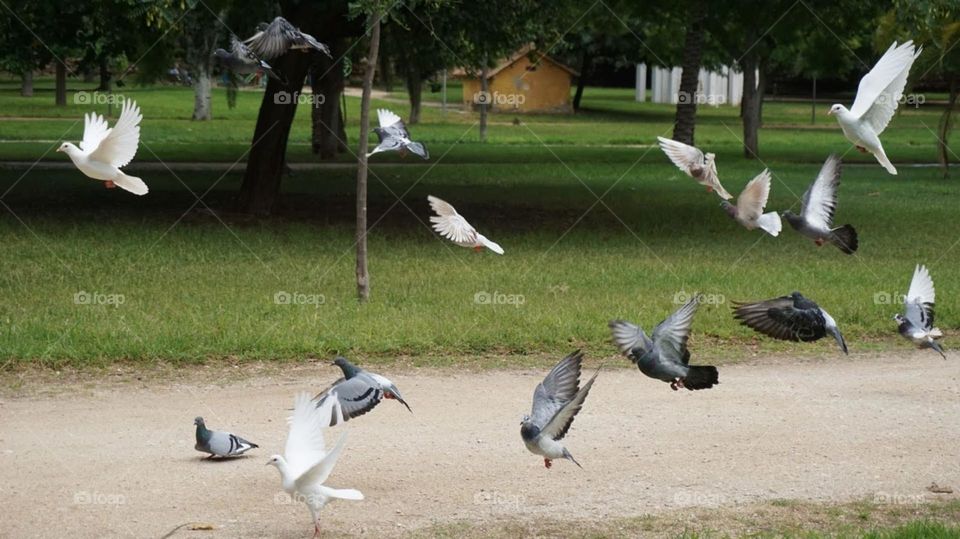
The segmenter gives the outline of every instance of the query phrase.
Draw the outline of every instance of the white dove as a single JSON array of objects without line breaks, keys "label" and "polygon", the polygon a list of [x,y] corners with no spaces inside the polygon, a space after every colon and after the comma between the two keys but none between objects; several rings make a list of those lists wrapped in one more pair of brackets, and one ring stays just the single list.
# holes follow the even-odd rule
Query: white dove
[{"label": "white dove", "polygon": [[719,180],[715,163],[715,153],[704,153],[697,148],[677,141],[658,136],[659,145],[662,150],[679,169],[706,187],[708,192],[716,191],[717,195],[726,201],[733,197],[724,189]]},{"label": "white dove", "polygon": [[276,466],[281,475],[283,490],[296,500],[304,501],[310,510],[315,527],[314,538],[320,534],[319,519],[320,511],[331,499],[364,500],[363,493],[353,489],[333,489],[323,484],[330,475],[343,448],[347,433],[342,434],[334,448],[327,453],[324,438],[324,430],[331,424],[342,422],[342,416],[337,398],[328,399],[318,406],[312,401],[308,393],[301,393],[296,396],[294,411],[289,420],[289,431],[283,456],[273,455],[267,464]]},{"label": "white dove", "polygon": [[496,243],[488,239],[473,228],[455,209],[452,205],[436,197],[428,196],[427,198],[433,210],[437,215],[429,217],[434,229],[442,236],[463,247],[473,248],[478,253],[485,247],[500,255],[504,254],[504,250]]},{"label": "white dove", "polygon": [[840,104],[834,104],[827,114],[835,115],[845,136],[863,153],[869,151],[890,174],[897,175],[897,170],[885,155],[879,136],[887,126],[895,112],[906,84],[910,68],[922,51],[922,47],[915,50],[912,40],[899,45],[895,41],[870,71],[861,79],[855,100],[850,110]]},{"label": "white dove", "polygon": [[56,151],[66,153],[74,164],[82,173],[91,178],[105,181],[105,186],[111,188],[118,186],[134,194],[143,195],[148,192],[148,187],[140,178],[127,175],[120,170],[132,160],[138,148],[140,133],[139,123],[143,119],[139,108],[134,101],[124,100],[120,116],[113,128],[109,128],[102,115],[91,112],[85,115],[83,139],[79,148],[70,142],[64,142]]},{"label": "white dove", "polygon": [[778,213],[774,212],[763,213],[769,194],[771,177],[767,168],[751,180],[740,194],[735,205],[725,200],[720,203],[729,216],[749,230],[760,228],[772,236],[778,236],[782,227],[781,219]]}]

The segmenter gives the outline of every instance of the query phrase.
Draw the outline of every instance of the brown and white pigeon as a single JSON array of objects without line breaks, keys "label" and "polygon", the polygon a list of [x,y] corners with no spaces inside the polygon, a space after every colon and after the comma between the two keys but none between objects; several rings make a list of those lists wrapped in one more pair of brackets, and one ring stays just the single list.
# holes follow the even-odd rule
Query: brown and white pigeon
[{"label": "brown and white pigeon", "polygon": [[257,33],[243,41],[257,56],[265,60],[269,61],[279,57],[291,50],[297,50],[303,52],[310,52],[317,51],[331,57],[329,48],[309,34],[302,32],[283,17],[277,16],[270,24],[260,23]]},{"label": "brown and white pigeon", "polygon": [[452,205],[436,197],[428,196],[427,199],[436,215],[430,217],[434,230],[442,236],[462,247],[472,248],[479,253],[483,248],[487,248],[496,253],[502,255],[504,251],[501,246],[482,235],[459,214]]},{"label": "brown and white pigeon", "polygon": [[782,213],[785,220],[799,233],[813,240],[816,245],[821,246],[826,243],[831,243],[847,254],[852,254],[858,249],[858,237],[853,225],[847,224],[833,229],[832,224],[837,205],[837,190],[840,183],[840,159],[834,155],[829,155],[816,178],[803,197],[801,214],[797,215],[788,210]]},{"label": "brown and white pigeon", "polygon": [[704,153],[697,148],[683,143],[662,137],[657,137],[661,149],[679,169],[702,185],[706,186],[708,192],[716,192],[723,200],[728,200],[733,197],[724,189],[719,180],[715,163],[715,153]]},{"label": "brown and white pigeon", "polygon": [[782,228],[782,224],[779,214],[775,212],[763,213],[769,194],[771,177],[769,171],[766,169],[750,181],[740,194],[735,205],[725,200],[720,203],[729,216],[749,230],[760,228],[772,236],[778,236]]},{"label": "brown and white pigeon", "polygon": [[898,325],[898,332],[905,338],[913,343],[920,349],[930,348],[936,351],[946,360],[944,350],[937,340],[943,337],[942,331],[934,326],[935,288],[927,267],[917,264],[908,292],[904,300],[904,314],[895,314],[894,319]]}]

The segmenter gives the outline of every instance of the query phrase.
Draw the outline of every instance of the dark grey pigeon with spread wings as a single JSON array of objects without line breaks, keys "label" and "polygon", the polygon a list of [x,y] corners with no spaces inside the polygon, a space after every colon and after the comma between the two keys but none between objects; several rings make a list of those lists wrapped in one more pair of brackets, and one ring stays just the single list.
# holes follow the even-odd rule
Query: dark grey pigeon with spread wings
[{"label": "dark grey pigeon with spread wings", "polygon": [[942,346],[936,341],[943,336],[942,331],[934,326],[935,288],[927,267],[917,264],[908,292],[904,300],[904,314],[895,314],[894,319],[898,324],[898,332],[905,338],[913,343],[919,348],[929,348],[933,349],[946,359]]},{"label": "dark grey pigeon with spread wings", "polygon": [[209,459],[215,456],[224,457],[232,457],[239,456],[252,449],[259,446],[230,433],[210,430],[206,428],[204,421],[202,417],[196,417],[194,422],[196,426],[196,442],[195,449],[200,452],[209,453]]},{"label": "dark grey pigeon with spread wings", "polygon": [[257,55],[266,60],[272,60],[292,50],[307,52],[317,51],[331,57],[329,48],[324,44],[319,42],[311,35],[301,31],[284,18],[278,16],[270,24],[262,23],[258,26],[258,32],[243,42]]},{"label": "dark grey pigeon with spread wings", "polygon": [[[345,357],[339,356],[332,363],[341,368],[344,376],[314,398],[318,407],[322,405],[325,400],[332,397],[338,400],[342,413],[343,422],[364,414],[376,407],[382,399],[395,399],[405,406],[411,412],[410,406],[404,400],[395,384],[385,377],[365,370],[352,364]],[[332,417],[330,427],[338,424],[337,417]]]},{"label": "dark grey pigeon with spread wings", "polygon": [[858,249],[858,237],[855,228],[848,224],[832,229],[833,220],[837,205],[837,189],[840,183],[840,159],[834,155],[829,155],[816,178],[804,195],[801,214],[797,215],[789,211],[783,212],[783,216],[797,232],[813,240],[816,245],[821,246],[825,243],[831,243],[847,254],[852,254]]},{"label": "dark grey pigeon with spread wings", "polygon": [[391,151],[397,151],[403,156],[408,151],[417,155],[424,159],[429,159],[429,154],[426,148],[422,143],[412,141],[403,121],[398,115],[386,109],[377,109],[379,126],[373,129],[379,140],[379,144],[367,155],[368,157],[380,152]]},{"label": "dark grey pigeon with spread wings", "polygon": [[549,469],[554,459],[565,458],[582,468],[560,441],[569,430],[575,417],[581,409],[598,373],[594,375],[581,389],[579,385],[583,354],[578,350],[560,361],[537,387],[534,394],[531,414],[523,417],[521,424],[521,436],[528,450],[543,457],[545,467]]},{"label": "dark grey pigeon with spread wings", "polygon": [[640,327],[623,320],[614,320],[609,323],[613,339],[620,352],[636,364],[641,372],[649,377],[667,382],[674,391],[683,388],[690,390],[708,389],[719,383],[717,367],[711,366],[689,366],[690,354],[687,345],[694,315],[703,296],[696,293],[692,298],[657,326],[653,332],[651,340]]},{"label": "dark grey pigeon with spread wings", "polygon": [[241,75],[249,75],[257,72],[261,69],[271,77],[279,81],[280,77],[276,74],[268,63],[260,58],[242,42],[238,40],[236,36],[231,36],[231,50],[227,51],[221,48],[216,49],[213,54],[224,68]]},{"label": "dark grey pigeon with spread wings", "polygon": [[789,295],[755,303],[745,303],[733,302],[734,316],[743,324],[765,335],[782,340],[809,342],[818,340],[828,335],[833,336],[844,353],[848,353],[847,345],[833,317],[811,300],[796,292]]}]

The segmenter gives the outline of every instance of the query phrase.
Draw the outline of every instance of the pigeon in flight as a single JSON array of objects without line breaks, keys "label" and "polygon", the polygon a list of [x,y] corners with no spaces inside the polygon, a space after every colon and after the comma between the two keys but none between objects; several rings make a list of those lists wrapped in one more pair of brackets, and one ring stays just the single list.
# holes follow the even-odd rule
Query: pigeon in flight
[{"label": "pigeon in flight", "polygon": [[905,310],[903,315],[899,314],[893,316],[898,325],[898,331],[903,337],[912,342],[919,348],[931,348],[938,352],[946,360],[942,346],[936,341],[943,336],[940,329],[934,327],[935,288],[927,268],[922,265],[917,265],[906,297],[904,301]]},{"label": "pigeon in flight", "polygon": [[485,247],[498,254],[503,255],[504,251],[501,246],[482,235],[459,214],[452,205],[436,197],[428,196],[427,198],[433,210],[437,215],[429,217],[434,230],[442,236],[463,247],[472,248],[478,253]]},{"label": "pigeon in flight", "polygon": [[[339,356],[332,362],[342,370],[343,376],[314,398],[317,407],[323,406],[326,401],[333,399],[337,400],[342,411],[342,421],[346,421],[364,414],[376,407],[383,398],[398,400],[402,404],[412,413],[410,407],[402,397],[396,385],[388,379],[378,374],[369,372],[352,364],[345,357]],[[329,423],[332,428],[341,421]]]},{"label": "pigeon in flight", "polygon": [[328,453],[324,438],[324,431],[328,424],[339,422],[340,409],[336,399],[328,399],[322,406],[316,407],[307,393],[300,393],[296,398],[293,413],[289,420],[289,431],[283,455],[273,455],[267,464],[275,466],[280,471],[283,490],[295,500],[302,500],[310,510],[315,528],[314,539],[320,534],[319,514],[322,508],[333,499],[363,500],[364,496],[360,491],[352,489],[335,489],[324,485],[333,469],[346,441],[346,432]]},{"label": "pigeon in flight", "polygon": [[775,212],[763,213],[769,194],[771,177],[769,171],[766,169],[749,182],[739,196],[735,205],[725,200],[721,201],[721,205],[728,215],[749,230],[760,228],[772,236],[778,236],[782,228],[782,224],[779,214]]},{"label": "pigeon in flight", "polygon": [[429,158],[429,154],[423,143],[411,141],[409,133],[400,117],[391,111],[384,109],[377,109],[379,126],[373,129],[379,139],[379,144],[366,156],[369,157],[379,152],[392,151],[398,151],[404,157],[408,150],[426,160]]},{"label": "pigeon in flight", "polygon": [[204,421],[202,417],[196,417],[194,422],[196,426],[196,442],[195,449],[200,452],[209,453],[209,459],[215,456],[224,457],[232,457],[239,456],[252,449],[259,446],[230,433],[210,430],[206,428]]},{"label": "pigeon in flight", "polygon": [[715,154],[711,153],[704,154],[701,150],[687,144],[658,136],[657,138],[661,149],[680,170],[706,187],[708,192],[716,192],[723,200],[728,200],[733,197],[724,189],[719,180],[715,163]]},{"label": "pigeon in flight", "polygon": [[258,32],[243,42],[258,56],[263,59],[269,61],[279,57],[291,50],[306,52],[318,51],[332,58],[329,48],[309,34],[302,32],[283,17],[278,16],[270,24],[262,23],[258,26]]},{"label": "pigeon in flight", "polygon": [[261,69],[271,77],[279,81],[281,80],[268,63],[261,59],[247,46],[242,42],[238,40],[236,36],[231,36],[231,50],[227,51],[221,48],[217,48],[213,54],[220,62],[223,67],[237,74],[244,75],[248,75],[256,73]]},{"label": "pigeon in flight", "polygon": [[654,328],[651,340],[641,328],[625,320],[614,320],[609,323],[614,343],[623,354],[636,364],[641,372],[649,377],[669,383],[674,392],[682,387],[691,390],[708,389],[719,383],[717,367],[711,366],[689,366],[690,352],[687,347],[687,343],[694,315],[703,296],[695,293],[694,297]]},{"label": "pigeon in flight", "polygon": [[823,309],[814,302],[796,291],[789,295],[755,303],[747,303],[733,302],[734,317],[744,325],[770,337],[782,340],[810,342],[818,340],[829,334],[834,337],[844,353],[848,353],[847,345],[834,319]]},{"label": "pigeon in flight", "polygon": [[148,192],[148,186],[139,178],[124,174],[120,169],[128,164],[134,157],[139,146],[141,113],[135,102],[126,99],[122,106],[120,116],[113,128],[109,128],[107,123],[102,116],[93,112],[87,113],[84,118],[84,134],[79,148],[70,142],[64,142],[56,151],[66,153],[73,163],[82,173],[91,178],[104,181],[107,188],[119,187],[134,194],[143,195]]},{"label": "pigeon in flight", "polygon": [[858,249],[858,237],[855,228],[848,224],[835,228],[831,228],[837,205],[837,191],[840,181],[840,159],[834,155],[829,155],[816,178],[803,196],[801,215],[797,215],[788,210],[783,212],[783,216],[796,231],[813,240],[819,247],[828,242],[836,246],[845,254],[852,254]]},{"label": "pigeon in flight", "polygon": [[531,414],[523,417],[521,423],[521,436],[527,448],[530,452],[544,457],[544,466],[549,469],[552,465],[552,460],[562,458],[567,459],[582,468],[561,442],[570,428],[575,417],[579,412],[599,372],[595,373],[581,389],[579,385],[583,354],[578,350],[561,360],[535,389]]},{"label": "pigeon in flight", "polygon": [[922,48],[915,49],[912,40],[899,45],[895,42],[891,45],[873,68],[861,79],[855,100],[850,110],[841,104],[834,104],[827,114],[835,116],[846,138],[852,142],[859,151],[872,153],[880,164],[891,174],[896,175],[897,171],[884,152],[879,136],[888,125],[894,114],[901,98],[908,78],[909,71],[916,58],[920,55]]}]

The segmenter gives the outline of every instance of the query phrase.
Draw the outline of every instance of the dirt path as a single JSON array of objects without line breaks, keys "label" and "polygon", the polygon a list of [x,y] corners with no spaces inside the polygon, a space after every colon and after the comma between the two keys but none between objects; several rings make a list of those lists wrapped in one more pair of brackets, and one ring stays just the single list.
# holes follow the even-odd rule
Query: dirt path
[{"label": "dirt path", "polygon": [[[782,498],[838,501],[867,496],[908,504],[925,498],[930,482],[960,487],[960,357],[942,360],[934,354],[900,353],[893,355],[723,366],[720,386],[710,391],[676,393],[632,370],[610,369],[602,373],[565,442],[585,469],[561,461],[546,471],[538,458],[526,452],[519,438],[519,421],[543,372],[389,373],[415,410],[412,415],[395,402],[384,402],[373,413],[346,424],[350,440],[329,485],[361,489],[366,501],[331,503],[322,516],[329,535],[360,534],[393,535],[438,523],[546,518],[599,519],[608,516],[634,516],[691,506],[728,506]],[[292,369],[279,376],[230,376],[231,381],[218,384],[219,370],[199,369],[184,382],[69,383],[53,394],[21,389],[22,395],[0,399],[0,492],[4,500],[0,536],[159,537],[187,521],[214,524],[215,531],[177,531],[172,537],[310,537],[309,511],[281,494],[277,471],[263,463],[284,444],[286,415],[296,391],[318,389],[336,376],[331,366]],[[202,414],[210,426],[230,429],[262,445],[250,457],[221,462],[204,461],[193,449],[193,417]]]}]

